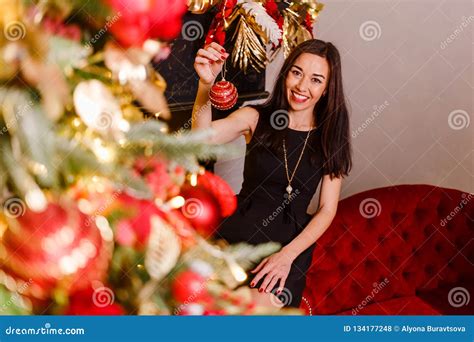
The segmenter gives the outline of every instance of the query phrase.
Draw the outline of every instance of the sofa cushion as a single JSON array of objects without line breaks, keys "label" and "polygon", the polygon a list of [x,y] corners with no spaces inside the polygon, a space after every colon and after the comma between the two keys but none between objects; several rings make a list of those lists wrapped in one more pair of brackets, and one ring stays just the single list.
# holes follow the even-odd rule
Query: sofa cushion
[{"label": "sofa cushion", "polygon": [[[381,303],[393,298],[416,297],[419,291],[428,293],[446,284],[474,284],[474,206],[473,195],[452,189],[448,189],[427,185],[399,185],[374,189],[348,197],[339,203],[337,214],[331,225],[318,241],[313,256],[312,265],[308,271],[304,295],[307,300],[301,307],[311,307],[314,314],[334,314],[354,308],[368,296],[372,296],[371,303]],[[415,305],[411,314],[421,314]]]}]

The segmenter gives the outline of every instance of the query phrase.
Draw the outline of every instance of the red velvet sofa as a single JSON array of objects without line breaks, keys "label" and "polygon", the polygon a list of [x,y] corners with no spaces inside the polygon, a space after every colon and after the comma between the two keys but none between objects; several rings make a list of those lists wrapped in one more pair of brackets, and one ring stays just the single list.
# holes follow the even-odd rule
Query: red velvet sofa
[{"label": "red velvet sofa", "polygon": [[451,315],[474,314],[474,268],[474,194],[428,185],[399,185],[365,191],[340,201],[337,214],[331,225],[319,240],[314,251],[312,264],[308,272],[301,308],[311,315]]}]

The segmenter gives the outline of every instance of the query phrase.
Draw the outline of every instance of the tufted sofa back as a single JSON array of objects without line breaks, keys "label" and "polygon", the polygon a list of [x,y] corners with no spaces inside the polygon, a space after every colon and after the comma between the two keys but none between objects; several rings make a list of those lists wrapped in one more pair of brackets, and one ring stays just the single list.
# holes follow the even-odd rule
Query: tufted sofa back
[{"label": "tufted sofa back", "polygon": [[414,296],[420,291],[432,289],[449,284],[457,284],[472,283],[474,276],[474,195],[456,190],[441,188],[429,185],[400,185],[389,187],[374,189],[357,194],[343,200],[339,203],[337,215],[331,225],[319,240],[314,252],[312,265],[308,272],[304,296],[313,314],[333,314],[352,309],[361,304],[375,303],[394,298],[408,296]]}]

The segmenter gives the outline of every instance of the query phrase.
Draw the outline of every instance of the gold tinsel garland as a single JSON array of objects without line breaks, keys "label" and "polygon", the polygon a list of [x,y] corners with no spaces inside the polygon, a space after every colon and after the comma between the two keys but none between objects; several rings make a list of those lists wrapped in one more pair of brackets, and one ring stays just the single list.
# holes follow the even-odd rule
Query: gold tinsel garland
[{"label": "gold tinsel garland", "polygon": [[[274,17],[270,16],[265,7],[269,0],[238,0],[230,15],[225,16],[225,11],[229,9],[227,0],[188,0],[189,10],[194,13],[201,14],[206,12],[215,6],[220,6],[222,13],[213,20],[222,20],[224,30],[228,29],[234,20],[239,20],[232,38],[234,45],[232,56],[233,66],[241,68],[246,74],[249,68],[259,71],[264,70],[267,63],[272,61],[282,47],[285,59],[296,46],[305,41],[314,38],[310,31],[324,5],[314,0],[288,1],[282,1],[287,6],[279,12],[283,20],[279,34],[275,30],[276,22]],[[271,39],[278,35],[282,38],[276,43]],[[267,47],[270,43],[272,46],[267,56]],[[306,17],[310,17],[309,24]]]}]

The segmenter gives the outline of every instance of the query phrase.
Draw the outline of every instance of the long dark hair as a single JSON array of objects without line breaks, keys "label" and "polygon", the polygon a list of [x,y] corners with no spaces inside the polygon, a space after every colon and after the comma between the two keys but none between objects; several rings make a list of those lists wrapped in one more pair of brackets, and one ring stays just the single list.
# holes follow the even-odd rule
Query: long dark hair
[{"label": "long dark hair", "polygon": [[[322,173],[330,175],[331,179],[334,177],[347,176],[352,167],[352,163],[349,127],[349,117],[343,90],[340,54],[335,46],[331,43],[316,39],[312,39],[304,42],[296,47],[286,59],[280,71],[270,98],[263,104],[250,106],[259,111],[260,115],[259,121],[263,122],[261,132],[255,132],[259,140],[269,148],[278,153],[282,153],[282,146],[283,138],[287,135],[289,119],[287,110],[289,109],[285,80],[293,64],[302,53],[310,53],[325,58],[329,66],[329,78],[325,95],[321,96],[314,109],[314,118],[321,135],[321,142],[324,161]],[[314,134],[310,134],[313,138],[308,141],[313,151],[319,148]],[[311,156],[311,161],[316,164],[317,156]],[[286,123],[286,127],[275,127],[282,123]]]}]

